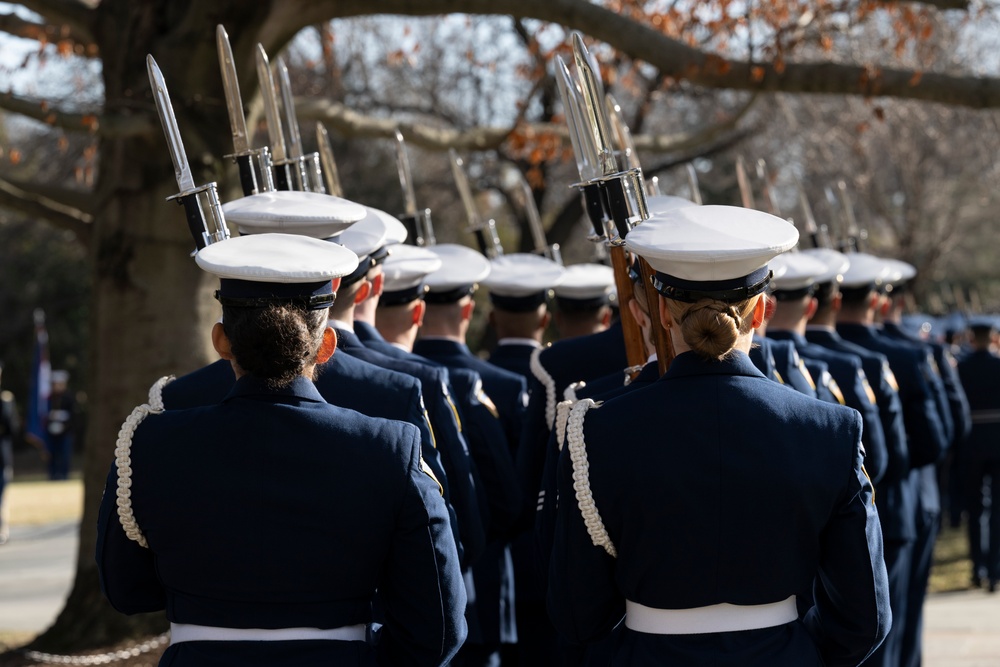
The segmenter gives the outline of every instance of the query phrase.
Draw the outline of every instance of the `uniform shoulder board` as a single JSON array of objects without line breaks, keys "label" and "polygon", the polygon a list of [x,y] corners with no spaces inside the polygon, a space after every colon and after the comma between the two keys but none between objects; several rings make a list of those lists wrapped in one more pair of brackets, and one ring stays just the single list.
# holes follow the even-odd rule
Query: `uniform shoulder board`
[{"label": "uniform shoulder board", "polygon": [[777,369],[773,369],[772,373],[773,372],[775,379],[778,383],[783,385],[786,384],[785,381]]},{"label": "uniform shoulder board", "polygon": [[446,384],[442,380],[441,386],[442,392],[445,399],[453,414],[459,433],[463,432],[462,424],[459,412],[451,396]]},{"label": "uniform shoulder board", "polygon": [[[811,373],[809,371],[806,367],[803,358],[798,358],[797,362],[797,366],[799,370],[807,381],[811,388],[815,391],[817,387],[816,388],[816,383],[812,377]],[[798,355],[794,351],[793,354]]]},{"label": "uniform shoulder board", "polygon": [[840,405],[847,405],[842,391],[836,381],[828,371],[823,371],[821,378],[823,384],[827,387],[837,400]]},{"label": "uniform shoulder board", "polygon": [[873,405],[877,405],[877,399],[875,394],[868,381],[867,377],[861,369],[857,370],[863,390],[869,401]]},{"label": "uniform shoulder board", "polygon": [[484,406],[485,406],[492,416],[497,419],[500,417],[499,412],[491,398],[486,394],[483,388],[481,378],[476,381],[473,393],[476,400]]},{"label": "uniform shoulder board", "polygon": [[898,392],[899,388],[898,383],[891,369],[887,360],[883,362],[883,373],[886,381],[893,390]]},{"label": "uniform shoulder board", "polygon": [[437,486],[440,494],[443,498],[444,494],[443,487],[440,482],[436,477],[433,471],[426,462],[422,456],[420,456],[420,465],[422,472],[429,476],[433,480]]}]

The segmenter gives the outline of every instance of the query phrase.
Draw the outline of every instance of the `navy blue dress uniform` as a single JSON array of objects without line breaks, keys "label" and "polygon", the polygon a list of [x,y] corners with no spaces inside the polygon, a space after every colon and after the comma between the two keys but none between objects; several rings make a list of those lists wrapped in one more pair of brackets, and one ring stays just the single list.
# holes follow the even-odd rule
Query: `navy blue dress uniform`
[{"label": "navy blue dress uniform", "polygon": [[[513,314],[530,313],[546,305],[552,292],[564,279],[566,271],[559,263],[542,256],[525,253],[516,253],[499,257],[490,262],[490,271],[481,283],[488,291],[489,299],[495,313],[509,313]],[[489,363],[527,378],[530,374],[531,357],[540,347],[545,324],[540,321],[540,326],[515,337],[508,337],[499,332],[496,346],[488,358]]]},{"label": "navy blue dress uniform", "polygon": [[[613,664],[644,665],[703,664],[753,666],[858,665],[878,646],[890,624],[887,583],[872,487],[863,469],[860,414],[845,407],[823,403],[766,379],[747,358],[750,341],[745,332],[723,358],[710,360],[677,345],[679,353],[664,376],[652,384],[597,406],[586,400],[575,405],[567,421],[566,448],[559,470],[559,503],[549,582],[549,610],[558,628],[570,641],[587,642],[606,635],[625,617]],[[746,209],[708,206],[679,210],[644,222],[629,234],[627,245],[650,262],[661,294],[688,303],[714,296],[744,302],[760,294],[768,282],[767,260],[794,244],[798,233],[782,219]],[[794,596],[812,587],[815,605],[800,620]],[[740,227],[740,241],[719,232],[728,225]],[[759,302],[752,316],[763,318]]]},{"label": "navy blue dress uniform", "polygon": [[772,279],[772,293],[776,301],[775,314],[768,326],[768,339],[789,341],[808,365],[813,360],[824,362],[833,380],[833,384],[825,383],[823,372],[816,373],[818,398],[822,387],[829,386],[835,401],[858,410],[863,420],[862,442],[865,452],[865,467],[876,487],[885,473],[888,457],[885,438],[874,395],[863,372],[861,362],[856,356],[832,350],[808,342],[804,334],[808,316],[814,311],[816,285],[837,279],[850,264],[843,254],[831,264],[811,251],[780,254],[771,262],[783,264],[784,270]]},{"label": "navy blue dress uniform", "polygon": [[[418,430],[406,423],[372,418],[326,403],[308,378],[298,377],[277,388],[270,379],[247,374],[240,378],[220,405],[164,412],[147,404],[136,409],[123,427],[99,514],[96,557],[102,590],[116,609],[128,614],[165,609],[171,624],[171,643],[160,664],[185,665],[446,664],[465,637],[465,590],[439,484],[421,459]],[[198,251],[198,264],[223,278],[219,296],[226,304],[255,307],[274,302],[299,303],[311,311],[326,307],[332,299],[330,280],[343,270],[349,251],[315,240],[281,234],[224,240]],[[374,642],[372,606],[377,594],[385,616]],[[267,539],[261,539],[261,525],[269,526]]]},{"label": "navy blue dress uniform", "polygon": [[[428,364],[447,367],[453,393],[463,424],[463,433],[469,445],[484,494],[480,501],[490,509],[486,550],[472,570],[476,593],[475,603],[478,626],[456,658],[456,665],[490,664],[503,644],[512,644],[517,642],[513,565],[508,545],[512,529],[524,503],[513,462],[512,449],[498,408],[490,396],[478,371],[462,365],[445,364],[402,349],[387,342],[376,329],[369,345],[391,356],[402,356]],[[475,250],[454,244],[442,244],[423,249],[404,247],[390,255],[385,264],[385,289],[378,308],[398,302],[408,304],[413,301],[412,288],[418,288],[423,301],[439,304],[456,303],[473,294],[479,280],[487,274],[490,268],[488,260]],[[433,271],[403,255],[417,257],[421,252],[437,258]],[[426,322],[435,316],[425,312],[422,319]],[[523,382],[519,382],[515,391],[523,392]]]},{"label": "navy blue dress uniform", "polygon": [[973,567],[971,577],[974,585],[978,586],[986,579],[989,592],[995,592],[1000,578],[1000,516],[995,499],[990,509],[984,550],[982,524],[985,496],[984,485],[992,499],[1000,498],[1000,358],[990,348],[991,336],[995,329],[992,321],[972,321],[973,351],[958,363],[958,372],[971,408],[972,428],[968,440],[960,445],[962,451],[960,459],[962,463],[960,476],[968,517],[969,552]]},{"label": "navy blue dress uniform", "polygon": [[817,388],[815,380],[791,342],[765,338],[754,335],[754,341],[769,348],[774,359],[776,375],[782,379],[783,383],[805,395],[813,398],[817,398]]}]

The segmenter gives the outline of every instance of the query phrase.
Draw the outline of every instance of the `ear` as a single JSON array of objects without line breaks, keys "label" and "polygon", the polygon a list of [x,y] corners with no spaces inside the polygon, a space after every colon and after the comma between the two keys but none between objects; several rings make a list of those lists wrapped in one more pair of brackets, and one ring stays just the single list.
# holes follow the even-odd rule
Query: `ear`
[{"label": "ear", "polygon": [[234,358],[231,349],[231,344],[225,332],[223,324],[220,321],[214,324],[211,334],[212,342],[215,349],[221,358],[231,362]]},{"label": "ear", "polygon": [[470,320],[475,309],[476,303],[471,297],[461,308],[461,317],[463,321]]},{"label": "ear", "polygon": [[[645,329],[650,327],[651,321],[648,315],[642,311],[636,299],[633,298],[628,301],[627,306],[635,321],[639,324],[640,328]],[[606,314],[610,317],[610,311]]]},{"label": "ear", "polygon": [[818,308],[818,300],[812,296],[808,301],[806,305],[805,312],[805,317],[807,321],[813,318]]},{"label": "ear", "polygon": [[329,360],[335,352],[337,344],[337,339],[335,331],[331,327],[327,327],[323,333],[323,339],[316,357],[316,364],[322,364]]},{"label": "ear", "polygon": [[[766,294],[762,294],[760,299],[765,303],[764,318],[762,321],[769,321],[773,316],[776,309],[776,299],[772,296]],[[755,325],[755,328],[759,325]]]},{"label": "ear", "polygon": [[384,274],[380,272],[370,280],[371,286],[371,296],[377,297],[382,296],[384,284]]},{"label": "ear", "polygon": [[340,286],[342,282],[342,278],[340,277],[332,279],[331,284],[332,290],[335,295],[339,290]]},{"label": "ear", "polygon": [[362,282],[360,287],[354,296],[354,304],[358,305],[364,302],[368,298],[371,293],[372,283],[365,279]]},{"label": "ear", "polygon": [[658,305],[660,324],[668,331],[671,329],[674,323],[668,309],[667,308],[665,299],[661,296],[658,296]]},{"label": "ear", "polygon": [[873,291],[869,294],[868,303],[868,310],[874,310],[878,309],[880,297],[878,293]]},{"label": "ear", "polygon": [[601,319],[601,324],[604,328],[608,328],[611,322],[612,310],[610,307],[605,307]]},{"label": "ear", "polygon": [[551,314],[547,309],[540,319],[538,328],[542,330],[547,329],[552,318]]},{"label": "ear", "polygon": [[757,329],[764,323],[767,310],[767,302],[770,300],[764,295],[760,295],[754,307],[753,313],[752,328]]},{"label": "ear", "polygon": [[835,313],[840,311],[842,307],[842,294],[838,292],[831,300],[831,308]]},{"label": "ear", "polygon": [[423,321],[426,310],[426,303],[422,300],[418,300],[414,305],[412,312],[412,324],[417,327],[422,326]]}]

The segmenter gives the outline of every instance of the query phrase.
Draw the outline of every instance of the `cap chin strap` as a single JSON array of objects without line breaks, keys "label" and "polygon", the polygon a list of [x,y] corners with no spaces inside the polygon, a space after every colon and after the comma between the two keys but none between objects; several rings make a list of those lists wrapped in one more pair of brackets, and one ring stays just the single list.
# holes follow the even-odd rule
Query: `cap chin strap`
[{"label": "cap chin strap", "polygon": [[686,289],[677,287],[667,284],[660,279],[660,274],[651,277],[652,284],[658,293],[672,300],[688,303],[695,303],[703,299],[711,299],[731,303],[736,303],[747,300],[765,291],[769,284],[773,275],[773,271],[768,271],[763,279],[751,285],[722,290],[708,290]]},{"label": "cap chin strap", "polygon": [[262,308],[274,305],[297,305],[309,310],[320,310],[332,306],[336,299],[336,293],[315,295],[307,297],[234,297],[222,296],[219,290],[215,290],[215,297],[223,307],[250,308]]}]

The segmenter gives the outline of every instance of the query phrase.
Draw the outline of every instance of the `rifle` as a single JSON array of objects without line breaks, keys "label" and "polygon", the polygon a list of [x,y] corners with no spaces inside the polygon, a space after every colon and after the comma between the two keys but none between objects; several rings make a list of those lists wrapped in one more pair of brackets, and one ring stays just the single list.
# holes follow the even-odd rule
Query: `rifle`
[{"label": "rifle", "polygon": [[495,221],[491,219],[483,223],[479,215],[464,168],[464,163],[454,149],[449,149],[449,154],[452,171],[466,213],[469,226],[466,230],[473,234],[476,239],[480,252],[491,260],[503,255],[503,248],[497,233]]},{"label": "rifle", "polygon": [[418,213],[404,138],[398,127],[395,131],[397,166],[400,181],[404,196],[404,213],[398,217],[408,229],[408,239],[412,239],[412,244],[419,246],[434,246],[436,242],[434,235],[430,209],[426,208]]},{"label": "rifle", "polygon": [[548,258],[561,265],[562,261],[559,244],[548,244],[542,222],[534,198],[534,194],[529,184],[519,169],[510,163],[503,167],[502,180],[506,185],[508,190],[516,190],[524,201],[523,205],[531,234],[535,253]]}]

